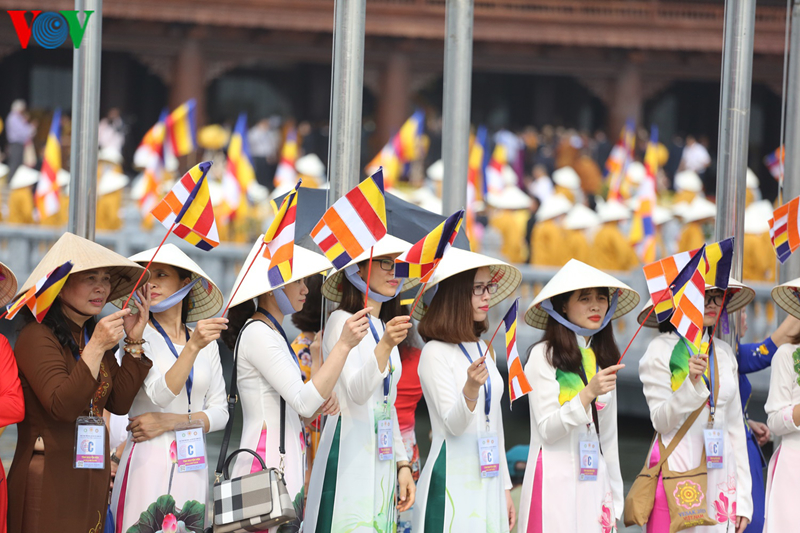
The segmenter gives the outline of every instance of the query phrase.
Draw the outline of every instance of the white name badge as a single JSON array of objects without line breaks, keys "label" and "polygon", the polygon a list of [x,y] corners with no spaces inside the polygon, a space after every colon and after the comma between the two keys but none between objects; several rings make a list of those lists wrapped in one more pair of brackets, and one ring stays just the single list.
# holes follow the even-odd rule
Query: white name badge
[{"label": "white name badge", "polygon": [[500,457],[499,450],[499,441],[496,433],[487,433],[478,439],[480,462],[480,474],[481,478],[495,477],[499,475],[499,461]]},{"label": "white name badge", "polygon": [[105,469],[105,432],[106,428],[103,419],[98,417],[88,417],[80,416],[76,422],[76,431],[75,450],[73,467],[77,469]]},{"label": "white name badge", "polygon": [[579,454],[580,460],[579,481],[596,481],[598,476],[599,460],[599,446],[597,440],[583,440],[579,442]]},{"label": "white name badge", "polygon": [[202,423],[195,423],[177,425],[175,432],[176,437],[177,457],[178,472],[187,472],[205,469],[207,465],[206,458],[206,454],[205,437]]},{"label": "white name badge", "polygon": [[705,429],[704,434],[707,468],[712,469],[719,469],[723,468],[724,464],[723,456],[724,446],[723,431],[720,429]]},{"label": "white name badge", "polygon": [[378,422],[378,452],[379,460],[384,461],[393,459],[393,425],[391,419],[380,419]]}]

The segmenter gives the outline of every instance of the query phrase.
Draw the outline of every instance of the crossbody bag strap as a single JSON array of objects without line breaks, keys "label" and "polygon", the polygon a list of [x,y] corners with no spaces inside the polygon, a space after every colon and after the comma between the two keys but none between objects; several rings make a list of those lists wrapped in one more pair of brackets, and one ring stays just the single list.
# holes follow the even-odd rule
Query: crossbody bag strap
[{"label": "crossbody bag strap", "polygon": [[238,400],[238,386],[237,379],[239,343],[246,328],[256,322],[264,322],[259,320],[253,319],[242,327],[237,338],[234,349],[233,368],[231,373],[230,384],[228,388],[229,392],[227,397],[228,407],[228,419],[221,445],[219,457],[215,473],[215,482],[219,481],[223,471],[234,423],[236,407]]},{"label": "crossbody bag strap", "polygon": [[[697,419],[706,405],[701,405],[698,409],[691,413],[687,419],[677,432],[662,456],[659,461],[659,466],[663,464],[674,450],[688,431],[689,429]],[[658,436],[659,441],[663,446],[663,441],[661,440],[661,436]]]}]

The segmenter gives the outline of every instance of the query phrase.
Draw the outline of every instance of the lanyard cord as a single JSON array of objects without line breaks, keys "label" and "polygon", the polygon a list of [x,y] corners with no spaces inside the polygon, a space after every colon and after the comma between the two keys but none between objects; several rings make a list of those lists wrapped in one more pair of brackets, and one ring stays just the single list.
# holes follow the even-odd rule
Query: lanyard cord
[{"label": "lanyard cord", "polygon": [[[154,327],[163,338],[166,344],[176,359],[179,359],[179,354],[172,341],[163,328],[153,316],[151,319]],[[191,413],[191,397],[193,382],[193,365],[186,380],[186,385],[189,413]],[[188,342],[190,338],[188,328],[184,325],[186,340]]]},{"label": "lanyard cord", "polygon": [[[384,378],[383,382],[384,402],[384,406],[388,406],[388,399],[391,386],[392,377],[393,371],[391,360],[391,353],[388,363],[389,367],[389,374]],[[371,317],[367,315],[370,330],[374,339],[376,344],[380,342],[380,338],[375,327],[372,322]],[[385,331],[385,325],[384,328]]]},{"label": "lanyard cord", "polygon": [[[71,350],[75,358],[76,362],[79,361],[83,350],[82,348],[78,347],[78,350],[72,349]],[[83,326],[82,330],[84,341],[84,348],[88,344],[89,340],[89,335],[87,329]],[[90,416],[94,416],[94,412],[93,405],[94,395],[90,400]],[[100,377],[98,375],[98,380]]]},{"label": "lanyard cord", "polygon": [[[598,446],[601,454],[603,454],[602,445],[600,441],[599,416],[595,398],[591,402],[592,417],[598,440]],[[582,356],[578,374],[584,384],[584,388],[588,386],[588,381],[583,363],[583,358]],[[596,362],[596,371],[595,376],[599,371],[599,366]]]},{"label": "lanyard cord", "polygon": [[[491,375],[489,375],[483,386],[485,395],[484,407],[487,431],[489,428],[489,417],[491,406],[492,389],[491,384]],[[462,343],[459,343],[459,347],[468,360],[471,365],[473,361],[468,352]],[[476,341],[476,345],[481,358],[484,355],[480,345],[480,341]]]},{"label": "lanyard cord", "polygon": [[258,306],[257,311],[267,317],[275,328],[278,333],[282,336],[287,346],[292,357],[298,368],[301,372],[302,377],[305,379],[305,376],[300,366],[299,360],[289,341],[285,331],[275,317],[262,307]]}]

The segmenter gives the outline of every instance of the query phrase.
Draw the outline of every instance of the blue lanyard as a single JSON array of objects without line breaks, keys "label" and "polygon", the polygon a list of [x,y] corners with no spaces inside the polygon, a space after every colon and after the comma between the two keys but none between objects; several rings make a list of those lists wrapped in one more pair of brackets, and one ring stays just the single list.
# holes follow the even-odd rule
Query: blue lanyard
[{"label": "blue lanyard", "polygon": [[[491,375],[489,375],[485,384],[484,383],[485,401],[485,412],[487,428],[489,424],[489,416],[491,405],[491,398],[492,394],[491,383]],[[473,361],[468,352],[462,343],[459,343],[459,347],[471,365]],[[480,341],[476,342],[480,357],[483,357],[483,353],[480,345]]]},{"label": "blue lanyard", "polygon": [[[155,329],[160,333],[168,347],[176,359],[179,359],[179,354],[170,338],[154,317],[150,318]],[[186,381],[186,386],[189,412],[191,412],[191,395],[193,383],[193,367],[192,367]],[[184,324],[185,333],[187,342],[189,341],[190,337],[187,327]]]},{"label": "blue lanyard", "polygon": [[[391,384],[393,369],[391,359],[391,352],[390,357],[388,363],[390,369],[388,375],[383,381],[384,403],[385,406],[388,405],[388,400]],[[368,314],[367,316],[370,330],[375,341],[377,346],[377,343],[379,343],[380,339],[376,329],[372,323],[371,318]]]},{"label": "blue lanyard", "polygon": [[267,317],[275,327],[279,334],[283,337],[292,356],[298,368],[301,372],[301,376],[305,379],[305,376],[300,366],[299,360],[289,341],[287,336],[284,330],[281,325],[274,316],[270,314],[267,310],[261,307],[257,307],[257,311]]}]

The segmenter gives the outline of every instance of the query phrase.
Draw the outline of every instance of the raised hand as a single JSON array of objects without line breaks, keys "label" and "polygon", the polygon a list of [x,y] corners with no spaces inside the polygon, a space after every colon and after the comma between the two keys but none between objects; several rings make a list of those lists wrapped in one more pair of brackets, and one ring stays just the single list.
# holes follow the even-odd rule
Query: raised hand
[{"label": "raised hand", "polygon": [[219,339],[222,331],[227,329],[228,318],[212,318],[199,321],[195,329],[192,333],[189,342],[193,344],[198,351],[203,349],[209,344]]},{"label": "raised hand", "polygon": [[134,304],[138,312],[134,314],[133,312],[127,316],[123,318],[124,328],[126,334],[129,338],[137,341],[142,339],[143,333],[149,319],[149,310],[151,302],[151,294],[150,296],[151,287],[149,283],[145,283],[135,292],[139,297],[131,300]]},{"label": "raised hand", "polygon": [[407,337],[408,333],[412,326],[409,315],[402,315],[394,318],[386,324],[386,329],[380,342],[385,343],[390,349],[393,348],[402,342]]},{"label": "raised hand", "polygon": [[124,318],[131,314],[130,308],[118,311],[99,320],[96,325],[91,338],[86,346],[92,345],[97,348],[102,352],[104,352],[117,346],[125,335],[124,322]]},{"label": "raised hand", "polygon": [[346,320],[339,340],[350,350],[357,347],[369,330],[369,320],[367,315],[372,309],[372,307],[368,307],[359,311]]}]

